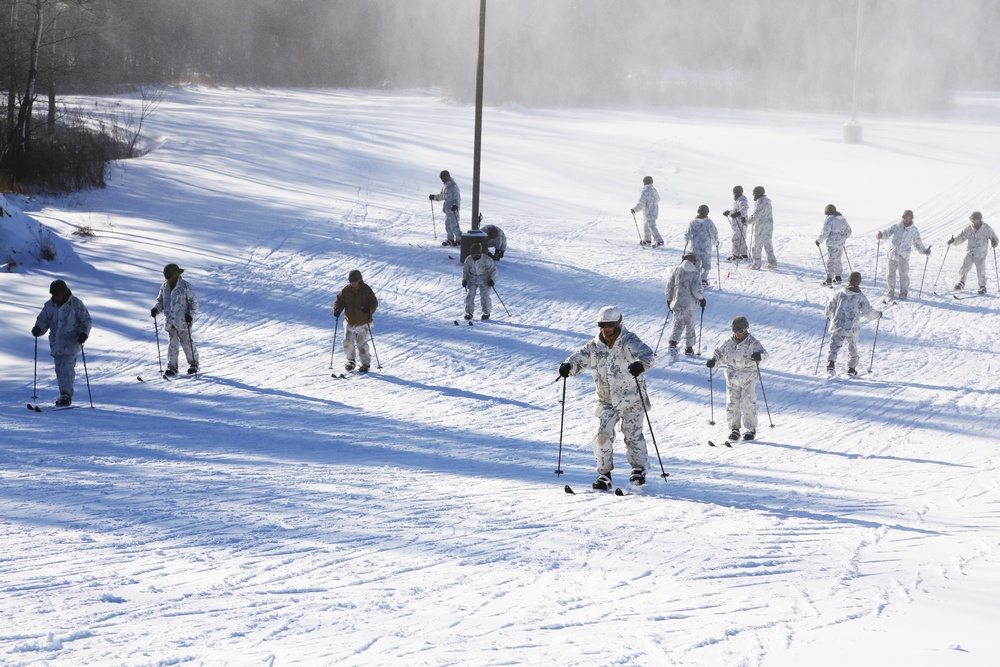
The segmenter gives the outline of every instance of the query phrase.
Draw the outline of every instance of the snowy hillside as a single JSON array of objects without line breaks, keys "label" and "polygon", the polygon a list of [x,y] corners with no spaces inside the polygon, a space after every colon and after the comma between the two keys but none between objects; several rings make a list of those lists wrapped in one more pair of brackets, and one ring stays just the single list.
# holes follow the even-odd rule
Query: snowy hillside
[{"label": "snowy hillside", "polygon": [[[864,145],[841,143],[843,118],[709,111],[654,113],[488,109],[484,118],[482,212],[508,234],[509,248],[500,270],[493,321],[457,327],[463,300],[457,251],[440,247],[444,216],[427,203],[448,168],[462,187],[466,230],[471,206],[472,109],[422,94],[188,88],[169,90],[149,124],[159,149],[117,167],[106,189],[52,200],[7,199],[53,230],[68,249],[55,262],[0,275],[0,662],[11,665],[495,665],[992,665],[1000,661],[993,620],[1000,581],[998,279],[991,254],[987,295],[958,301],[951,294],[965,246],[944,250],[974,209],[1000,229],[999,125],[986,121],[864,120]],[[617,303],[628,327],[653,347],[664,319],[664,275],[679,262],[685,226],[703,202],[721,230],[736,185],[763,185],[774,202],[777,270],[757,272],[723,261],[706,296],[702,351],[715,345],[741,313],[772,356],[762,368],[759,441],[721,450],[706,445],[725,436],[723,379],[710,380],[703,358],[658,359],[647,376],[655,441],[669,480],[665,483],[650,440],[651,479],[640,495],[563,494],[563,484],[586,489],[594,477],[591,379],[585,374],[568,380],[559,478],[560,363],[595,334],[598,308]],[[816,374],[828,291],[815,241],[827,203],[835,203],[854,228],[847,255],[877,307],[885,287],[885,245],[877,259],[875,235],[910,207],[931,257],[912,256],[912,300],[886,307],[872,358],[874,325],[861,331],[862,376],[831,381]],[[95,319],[85,355],[95,409],[91,410],[82,360],[77,370],[76,410],[30,413],[34,367],[33,321],[56,277],[65,279]],[[167,382],[157,378],[157,345],[150,312],[167,262],[183,266],[202,304],[195,330],[204,375]],[[380,370],[331,379],[332,299],[357,267],[381,300],[373,331]],[[642,250],[630,212],[649,173],[658,187],[664,248]],[[51,359],[42,338],[37,365],[40,403],[56,398]],[[626,466],[619,441],[617,482]],[[338,339],[334,368],[344,367]]]}]

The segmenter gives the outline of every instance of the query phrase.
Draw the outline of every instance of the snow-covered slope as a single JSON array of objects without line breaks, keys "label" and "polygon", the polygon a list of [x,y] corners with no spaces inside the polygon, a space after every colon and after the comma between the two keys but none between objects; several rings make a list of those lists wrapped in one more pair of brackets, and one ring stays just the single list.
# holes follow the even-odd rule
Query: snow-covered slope
[{"label": "snow-covered slope", "polygon": [[[55,264],[0,276],[0,591],[0,654],[6,664],[249,665],[331,664],[790,665],[890,664],[985,665],[1000,661],[991,621],[999,585],[997,271],[991,255],[988,296],[957,301],[949,291],[965,248],[944,249],[975,209],[993,223],[1000,207],[996,124],[865,120],[863,145],[842,144],[840,118],[722,112],[643,113],[493,109],[485,114],[481,209],[510,239],[496,288],[511,314],[496,304],[493,322],[454,326],[463,308],[457,252],[440,247],[444,218],[427,203],[441,169],[451,170],[471,206],[472,110],[424,94],[190,89],[170,90],[150,123],[161,148],[118,167],[106,190],[18,203],[73,245]],[[765,186],[775,206],[778,270],[755,272],[723,261],[703,319],[702,351],[726,335],[731,317],[742,313],[772,356],[762,375],[760,440],[728,450],[705,444],[724,437],[724,384],[698,358],[658,359],[648,376],[654,439],[650,482],[640,495],[563,494],[564,483],[586,489],[593,477],[590,379],[568,381],[561,455],[558,363],[595,333],[598,307],[617,303],[630,329],[655,346],[664,317],[663,275],[679,261],[685,224],[703,202],[721,229],[736,184]],[[913,300],[887,308],[873,351],[874,326],[863,329],[861,377],[831,381],[817,375],[826,290],[815,240],[826,203],[835,203],[855,228],[847,254],[874,302],[883,295],[885,255],[876,258],[875,234],[911,207],[931,258],[913,257]],[[23,407],[32,397],[34,342],[28,332],[54,278],[63,277],[95,317],[86,362],[95,408],[36,415]],[[157,347],[150,310],[166,262],[180,263],[203,305],[196,329],[204,375],[167,382],[157,379]],[[329,377],[343,362],[331,312],[333,297],[356,267],[382,300],[373,331],[380,370],[342,380]],[[646,173],[656,180],[665,248],[642,251],[630,213]],[[38,356],[38,393],[44,403],[56,393],[44,339]],[[75,402],[90,407],[82,361]],[[71,235],[79,225],[95,230],[94,239]]]}]

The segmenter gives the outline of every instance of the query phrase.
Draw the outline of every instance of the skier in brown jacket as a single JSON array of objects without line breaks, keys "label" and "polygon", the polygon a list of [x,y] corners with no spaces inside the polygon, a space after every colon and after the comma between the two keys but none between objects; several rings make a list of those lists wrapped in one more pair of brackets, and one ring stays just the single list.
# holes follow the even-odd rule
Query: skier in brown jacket
[{"label": "skier in brown jacket", "polygon": [[359,372],[369,372],[371,357],[368,346],[373,315],[378,306],[378,301],[373,291],[363,280],[361,272],[356,269],[349,272],[349,284],[342,289],[335,299],[334,310],[334,317],[338,319],[341,313],[345,313],[345,332],[343,342],[343,349],[346,360],[345,370],[353,372],[360,361]]}]

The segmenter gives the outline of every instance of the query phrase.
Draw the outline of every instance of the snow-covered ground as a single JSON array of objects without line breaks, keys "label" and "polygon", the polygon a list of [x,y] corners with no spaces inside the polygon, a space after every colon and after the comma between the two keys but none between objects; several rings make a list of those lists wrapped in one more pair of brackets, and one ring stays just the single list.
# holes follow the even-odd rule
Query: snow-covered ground
[{"label": "snow-covered ground", "polygon": [[[157,150],[117,167],[106,189],[54,199],[7,198],[61,237],[58,260],[0,274],[0,658],[5,665],[839,665],[995,665],[1000,659],[994,628],[1000,583],[1000,503],[996,266],[989,258],[989,295],[958,301],[950,293],[965,247],[943,251],[974,209],[1000,223],[1000,126],[992,120],[864,120],[864,145],[841,143],[843,117],[715,111],[646,113],[488,109],[484,121],[482,211],[507,232],[511,249],[501,263],[494,322],[455,326],[463,305],[456,251],[440,247],[444,217],[427,203],[447,168],[462,186],[466,229],[471,207],[472,110],[425,94],[186,88],[169,91],[149,125]],[[652,426],[667,482],[651,444],[651,480],[640,495],[563,494],[564,483],[585,489],[594,478],[591,414],[593,383],[585,374],[569,380],[559,478],[560,362],[594,334],[598,308],[619,304],[628,327],[655,346],[664,316],[663,275],[679,261],[685,224],[703,202],[721,229],[736,184],[766,186],[775,208],[778,270],[756,272],[722,261],[721,288],[707,292],[702,350],[726,336],[732,316],[744,314],[772,357],[763,368],[760,441],[720,450],[705,443],[725,437],[723,381],[710,384],[704,358],[658,359],[648,376]],[[863,329],[861,377],[831,381],[816,374],[827,297],[815,240],[828,202],[836,204],[855,229],[847,254],[874,302],[884,292],[884,250],[877,260],[875,234],[911,207],[931,258],[913,257],[913,299],[887,308],[872,356],[874,325]],[[80,362],[75,411],[30,413],[34,351],[30,329],[55,277],[64,277],[95,318],[86,358],[94,410]],[[182,265],[203,306],[195,329],[204,372],[201,378],[160,381],[151,307],[168,261]],[[357,267],[382,300],[373,331],[380,368],[365,376],[331,379],[332,299]],[[647,173],[657,181],[666,248],[642,251],[630,212]],[[38,395],[47,403],[57,392],[44,338],[38,354]]]}]

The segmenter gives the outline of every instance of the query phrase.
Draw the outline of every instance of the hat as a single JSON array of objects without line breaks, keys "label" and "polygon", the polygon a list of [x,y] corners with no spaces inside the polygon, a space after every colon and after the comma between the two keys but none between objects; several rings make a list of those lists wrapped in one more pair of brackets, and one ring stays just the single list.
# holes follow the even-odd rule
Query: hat
[{"label": "hat", "polygon": [[450,172],[447,170],[442,170],[439,175],[441,180],[444,182],[450,179]]},{"label": "hat", "polygon": [[743,187],[741,185],[737,185],[733,187],[733,193],[739,195],[743,195],[744,191]]},{"label": "hat", "polygon": [[982,216],[981,212],[977,211],[974,211],[970,216],[970,220],[982,220]]},{"label": "hat", "polygon": [[829,215],[834,215],[838,213],[836,206],[832,204],[827,204],[824,210],[824,214]]},{"label": "hat", "polygon": [[913,217],[913,211],[909,209],[903,210],[902,217],[910,216],[908,217]]},{"label": "hat", "polygon": [[171,263],[164,266],[163,271],[163,275],[168,279],[172,277],[181,275],[185,271],[175,263]]},{"label": "hat", "polygon": [[849,285],[854,286],[860,286],[862,280],[862,276],[860,272],[854,271],[849,276]]},{"label": "hat", "polygon": [[709,208],[707,205],[703,204],[698,207],[697,212],[700,215],[707,215],[709,212]]},{"label": "hat", "polygon": [[765,194],[765,190],[763,186],[755,186],[752,192],[753,192],[754,195],[763,195]]},{"label": "hat", "polygon": [[488,225],[485,229],[488,238],[494,239],[498,237],[499,231],[497,227],[492,225]]},{"label": "hat", "polygon": [[66,293],[70,291],[67,285],[63,280],[59,279],[52,282],[50,285],[49,291],[50,295],[62,294]]},{"label": "hat", "polygon": [[690,262],[695,263],[697,262],[697,258],[695,254],[688,252],[690,253],[686,253],[681,257],[682,261],[692,261]]},{"label": "hat", "polygon": [[620,310],[617,306],[610,306],[610,305],[601,308],[598,315],[598,324],[601,325],[605,323],[610,323],[619,324],[622,320],[622,314]]},{"label": "hat", "polygon": [[648,185],[652,184],[653,180],[651,176],[645,176],[643,179],[643,184]]},{"label": "hat", "polygon": [[742,316],[736,316],[732,321],[732,329],[734,333],[738,333],[742,332],[747,331],[749,327],[749,323],[746,317]]},{"label": "hat", "polygon": [[474,254],[480,254],[482,251],[482,247],[481,243],[475,243],[470,246],[470,252]]},{"label": "hat", "polygon": [[354,269],[349,272],[348,278],[349,282],[362,282],[362,274],[359,269]]}]

